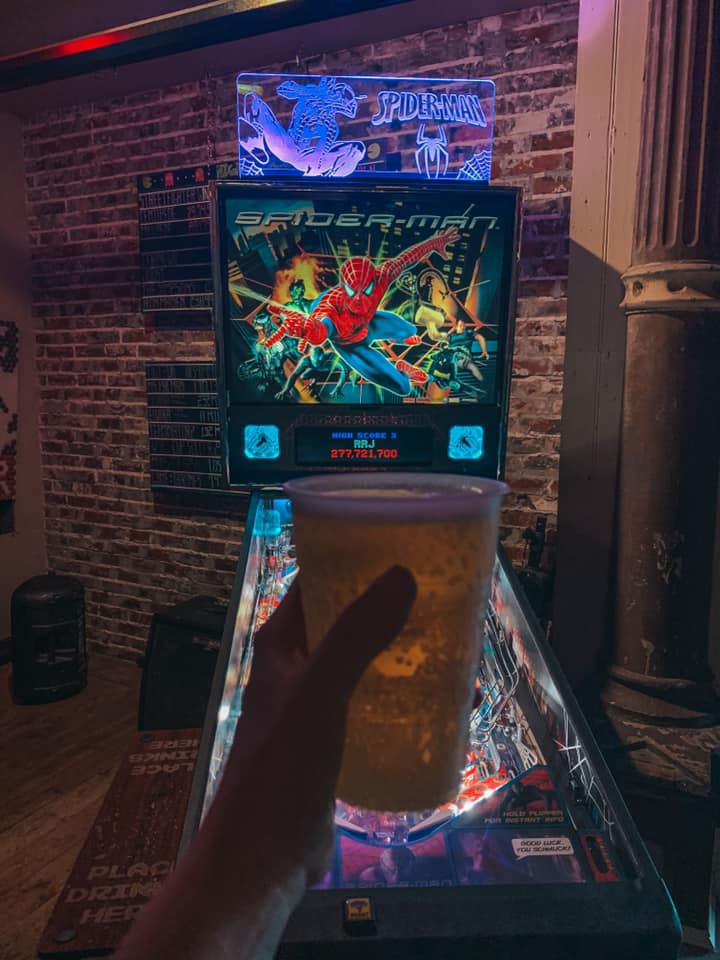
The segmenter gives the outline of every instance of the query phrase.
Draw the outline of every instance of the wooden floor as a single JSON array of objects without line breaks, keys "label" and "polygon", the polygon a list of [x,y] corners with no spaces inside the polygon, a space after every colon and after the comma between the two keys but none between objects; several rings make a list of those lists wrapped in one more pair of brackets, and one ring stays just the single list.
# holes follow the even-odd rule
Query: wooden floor
[{"label": "wooden floor", "polygon": [[[0,960],[36,960],[35,949],[51,912],[55,899],[62,889],[96,815],[119,762],[135,732],[141,672],[134,664],[95,654],[90,660],[89,685],[80,695],[54,704],[19,707],[12,704],[9,689],[9,667],[0,665]],[[685,946],[680,956],[720,960],[720,953],[711,954]]]},{"label": "wooden floor", "polygon": [[91,826],[120,759],[136,730],[139,687],[141,672],[134,664],[95,654],[90,660],[88,686],[82,693],[61,702],[36,706],[14,706],[9,693],[9,666],[0,666],[0,960],[35,960],[35,948],[52,909]]}]

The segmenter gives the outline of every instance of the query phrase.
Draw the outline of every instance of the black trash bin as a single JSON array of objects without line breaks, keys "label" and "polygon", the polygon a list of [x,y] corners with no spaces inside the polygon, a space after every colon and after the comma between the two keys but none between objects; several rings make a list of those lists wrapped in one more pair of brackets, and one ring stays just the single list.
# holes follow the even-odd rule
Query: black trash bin
[{"label": "black trash bin", "polygon": [[12,695],[16,704],[42,703],[61,699],[76,694],[85,687],[87,680],[87,654],[85,630],[84,587],[79,581],[70,577],[49,574],[31,578],[18,587],[13,594],[11,604]]}]

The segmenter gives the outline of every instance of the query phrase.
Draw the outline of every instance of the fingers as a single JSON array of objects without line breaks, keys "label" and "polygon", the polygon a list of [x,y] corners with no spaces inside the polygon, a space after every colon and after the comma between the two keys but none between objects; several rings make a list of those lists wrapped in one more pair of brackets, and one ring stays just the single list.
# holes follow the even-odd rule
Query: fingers
[{"label": "fingers", "polygon": [[[416,584],[409,570],[396,566],[375,581],[341,616],[308,662],[301,679],[286,700],[272,730],[260,749],[253,743],[253,758],[240,751],[226,770],[213,810],[222,818],[222,809],[232,809],[241,795],[245,819],[256,827],[268,823],[268,832],[283,846],[282,854],[291,864],[303,863],[314,879],[325,862],[323,855],[318,866],[316,852],[327,849],[323,838],[342,756],[348,699],[366,667],[399,633],[407,619],[416,596]],[[267,627],[275,626],[278,643],[281,631],[295,629],[294,616],[300,610],[298,586],[294,587]],[[253,731],[245,730],[251,741]]]},{"label": "fingers", "polygon": [[[284,718],[275,729],[267,744],[270,754],[282,755],[284,759],[280,779],[290,783],[301,782],[307,786],[292,793],[295,814],[300,818],[313,819],[332,796],[340,766],[349,698],[367,666],[399,634],[407,619],[416,597],[416,584],[411,572],[397,565],[377,579],[360,597],[347,607],[308,662],[303,679],[286,706]],[[288,794],[288,787],[277,785],[276,792]],[[292,739],[293,749],[287,750],[288,734]]]},{"label": "fingers", "polygon": [[283,323],[265,342],[266,347],[272,347],[284,336],[285,332],[285,326]]}]

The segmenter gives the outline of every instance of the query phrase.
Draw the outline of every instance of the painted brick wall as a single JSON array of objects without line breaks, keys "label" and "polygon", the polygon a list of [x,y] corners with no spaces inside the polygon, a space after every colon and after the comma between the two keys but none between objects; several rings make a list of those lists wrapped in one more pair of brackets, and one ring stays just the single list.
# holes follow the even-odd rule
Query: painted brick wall
[{"label": "painted brick wall", "polygon": [[[232,158],[235,154],[234,77],[224,76],[33,117],[25,126],[26,183],[33,261],[34,309],[41,402],[40,423],[50,569],[79,576],[86,585],[89,641],[122,654],[143,649],[153,609],[201,592],[227,599],[243,530],[242,517],[220,517],[158,506],[149,489],[144,363],[148,360],[210,359],[215,355],[211,334],[149,330],[140,314],[135,179],[142,172]],[[302,65],[310,72],[491,76],[498,84],[494,182],[523,187],[525,211],[507,466],[514,495],[505,512],[503,535],[514,559],[521,559],[521,533],[541,511],[554,520],[556,506],[572,156],[577,1],[548,4],[311,59]]]}]

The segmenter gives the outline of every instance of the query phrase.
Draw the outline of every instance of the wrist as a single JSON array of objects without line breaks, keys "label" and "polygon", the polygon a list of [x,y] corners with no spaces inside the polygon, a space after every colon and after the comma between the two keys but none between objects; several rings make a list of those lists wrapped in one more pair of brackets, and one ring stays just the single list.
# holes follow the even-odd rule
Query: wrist
[{"label": "wrist", "polygon": [[[132,930],[119,949],[116,960],[131,960],[172,957],[176,960],[273,960],[287,922],[302,894],[282,886],[263,885],[251,888],[247,885],[223,886],[223,872],[218,876],[213,870],[214,864],[200,857],[189,863],[187,856],[154,899],[145,907]],[[250,880],[243,865],[237,864],[237,873],[241,872]]]},{"label": "wrist", "polygon": [[261,863],[226,844],[217,843],[202,830],[196,840],[157,895],[145,908],[118,955],[118,960],[133,960],[155,957],[173,957],[177,960],[273,960],[288,919],[304,894],[306,883],[305,870],[284,871],[281,877],[270,877]]},{"label": "wrist", "polygon": [[232,952],[228,954],[228,960],[271,960],[275,955],[289,918],[298,904],[305,890],[304,880],[291,882],[286,879],[279,883],[263,882],[259,888],[239,892],[232,915],[223,917],[223,940],[232,946]]},{"label": "wrist", "polygon": [[286,868],[270,873],[266,863],[242,855],[241,851],[226,850],[222,855],[222,869],[213,877],[217,857],[211,857],[202,872],[208,885],[208,899],[214,900],[212,937],[222,948],[212,960],[263,960],[272,960],[289,919],[306,891],[306,873],[304,868]]},{"label": "wrist", "polygon": [[[271,825],[264,825],[261,818],[250,815],[240,807],[233,810],[234,817],[221,809],[225,797],[218,796],[196,840],[195,850],[189,851],[188,857],[195,853],[199,862],[196,867],[214,889],[214,894],[234,904],[245,914],[265,912],[268,904],[289,915],[299,903],[307,888],[307,868],[298,857],[293,856],[290,843],[278,843],[279,838]],[[251,825],[246,829],[239,828],[243,821]]]}]

